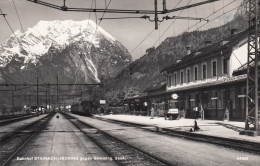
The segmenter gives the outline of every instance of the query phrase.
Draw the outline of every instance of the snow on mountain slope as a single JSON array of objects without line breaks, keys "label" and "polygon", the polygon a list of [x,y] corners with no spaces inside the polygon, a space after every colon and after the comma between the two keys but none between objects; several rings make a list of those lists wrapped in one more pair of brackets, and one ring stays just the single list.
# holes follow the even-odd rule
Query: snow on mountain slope
[{"label": "snow on mountain slope", "polygon": [[[4,44],[0,46],[0,67],[4,67],[10,62],[14,55],[17,55],[24,58],[24,64],[33,63],[33,64],[37,63],[37,59],[48,52],[51,46],[54,46],[55,48],[62,49],[71,43],[82,41],[91,42],[95,47],[99,47],[100,40],[104,37],[111,42],[115,42],[114,38],[100,27],[98,27],[94,22],[90,20],[78,21],[70,21],[72,20],[60,21],[57,20],[53,21],[40,21],[37,25],[32,28],[29,28],[25,33],[21,33],[19,30],[15,32],[15,35],[12,35]],[[18,43],[17,38],[19,41]]]},{"label": "snow on mountain slope", "polygon": [[36,26],[27,29],[27,31],[23,33],[18,30],[4,43],[0,47],[0,75],[4,70],[4,72],[20,79],[25,82],[31,79],[34,80],[33,76],[41,74],[45,76],[47,81],[50,81],[58,75],[66,82],[100,82],[100,78],[105,79],[116,76],[122,69],[132,62],[132,58],[126,48],[122,44],[100,27],[98,27],[92,20],[78,21],[73,21],[69,20],[63,21],[40,21]]}]

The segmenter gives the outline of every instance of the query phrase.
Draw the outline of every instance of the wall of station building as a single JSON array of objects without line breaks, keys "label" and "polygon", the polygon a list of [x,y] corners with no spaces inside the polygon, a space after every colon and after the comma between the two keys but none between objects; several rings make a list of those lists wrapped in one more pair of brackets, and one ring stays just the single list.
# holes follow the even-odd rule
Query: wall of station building
[{"label": "wall of station building", "polygon": [[[245,40],[243,40],[232,49],[230,55],[226,55],[230,58],[225,58],[225,56],[221,54],[221,53],[215,56],[212,56],[189,65],[188,64],[183,67],[180,68],[175,70],[168,73],[167,82],[167,88],[170,89],[175,86],[180,84],[191,84],[194,82],[199,81],[203,81],[209,79],[214,79],[220,77],[232,77],[233,71],[237,69],[241,66],[247,62],[247,49],[248,45]],[[216,62],[216,76],[213,76],[213,62]],[[203,65],[206,65],[206,78],[203,78]],[[224,60],[226,60],[226,73],[224,70]],[[195,69],[197,66],[197,80],[195,77]],[[183,72],[183,83],[181,81],[181,72]],[[188,69],[190,71],[189,82],[188,79]]]},{"label": "wall of station building", "polygon": [[[129,105],[129,109],[125,114],[146,115],[150,115],[150,110],[153,105],[157,116],[163,116],[169,109],[169,103],[172,99],[170,94],[176,93],[179,97],[177,100],[177,104],[179,112],[181,117],[188,118],[202,118],[202,109],[204,112],[204,119],[213,120],[222,120],[226,119],[236,121],[244,121],[246,114],[246,100],[245,96],[246,92],[246,82],[244,81],[239,83],[208,88],[192,90],[181,91],[179,92],[167,93],[156,96],[147,96],[142,98],[125,100],[125,104]],[[228,108],[228,119],[225,114]],[[147,103],[145,106],[145,102]]]},{"label": "wall of station building", "polygon": [[[223,67],[224,69],[223,62],[224,57],[220,56],[216,56],[202,61],[192,65],[189,65],[180,69],[177,70],[170,73],[169,74],[170,77],[167,78],[167,87],[175,86],[176,85],[186,83],[190,83],[195,82],[199,80],[203,80],[210,79],[214,77],[228,76],[229,72],[225,73],[224,74]],[[212,64],[215,60],[216,62],[216,76],[213,76],[212,65]],[[203,65],[206,65],[206,78],[203,78]],[[230,67],[229,61],[228,59],[227,62],[227,71],[229,71],[229,65]],[[195,79],[195,69],[197,66],[197,79]],[[183,72],[183,83],[181,83],[181,72]],[[190,72],[190,79],[188,82],[188,69]],[[176,73],[176,77],[175,75]]]},{"label": "wall of station building", "polygon": [[[226,119],[229,120],[244,121],[246,113],[246,97],[245,99],[246,88],[245,83],[235,85],[231,85],[227,87],[222,87],[210,88],[201,90],[185,91],[177,93],[179,96],[178,103],[179,101],[179,109],[185,111],[185,118],[202,118],[202,111],[204,111],[204,118],[207,119],[222,120]],[[225,114],[228,109],[228,118]]]}]

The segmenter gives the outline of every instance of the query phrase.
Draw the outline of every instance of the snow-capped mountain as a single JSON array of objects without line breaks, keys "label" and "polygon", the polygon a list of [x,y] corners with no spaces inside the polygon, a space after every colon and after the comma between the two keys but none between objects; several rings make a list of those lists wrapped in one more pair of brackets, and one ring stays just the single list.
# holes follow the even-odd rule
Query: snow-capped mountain
[{"label": "snow-capped mountain", "polygon": [[59,75],[67,81],[78,80],[76,81],[93,82],[99,82],[101,78],[109,78],[115,76],[120,70],[131,62],[132,58],[124,46],[113,37],[100,27],[98,27],[92,20],[78,21],[70,21],[72,20],[61,21],[55,20],[57,21],[40,21],[37,25],[23,33],[19,31],[17,31],[4,43],[0,46],[0,68],[1,72],[15,76],[19,73],[20,79],[28,80],[29,74],[34,75],[35,70],[37,67],[37,74],[45,75],[45,77],[51,77],[55,75]]}]

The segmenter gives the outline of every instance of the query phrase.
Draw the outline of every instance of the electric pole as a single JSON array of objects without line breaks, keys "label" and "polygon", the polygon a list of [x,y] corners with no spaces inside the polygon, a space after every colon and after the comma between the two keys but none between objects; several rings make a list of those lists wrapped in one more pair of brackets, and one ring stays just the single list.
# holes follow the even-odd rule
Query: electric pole
[{"label": "electric pole", "polygon": [[154,0],[155,8],[155,28],[157,31],[158,27],[158,5],[157,0]]},{"label": "electric pole", "polygon": [[59,87],[58,76],[58,74],[56,78],[57,80],[57,100],[58,110],[60,111],[59,97]]},{"label": "electric pole", "polygon": [[37,104],[37,115],[39,115],[39,94],[38,96],[39,90],[39,84],[38,75],[37,77],[37,87],[36,85],[37,89],[37,98],[36,96]]},{"label": "electric pole", "polygon": [[248,51],[247,72],[247,95],[246,102],[247,106],[246,108],[246,112],[245,131],[242,131],[241,134],[254,135],[252,136],[260,135],[259,120],[260,119],[259,114],[260,116],[259,107],[259,83],[258,85],[259,77],[259,72],[260,72],[258,67],[259,65],[260,56],[259,47],[259,39],[260,35],[259,26],[259,10],[260,0],[249,0],[249,25],[248,46]]},{"label": "electric pole", "polygon": [[15,110],[14,105],[14,92],[12,92],[12,109],[13,117],[15,115],[14,112],[15,111],[14,108]]}]

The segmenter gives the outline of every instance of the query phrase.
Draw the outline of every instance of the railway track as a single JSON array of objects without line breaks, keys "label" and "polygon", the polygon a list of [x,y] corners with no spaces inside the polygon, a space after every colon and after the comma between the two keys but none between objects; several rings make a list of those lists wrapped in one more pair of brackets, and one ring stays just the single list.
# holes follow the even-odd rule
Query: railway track
[{"label": "railway track", "polygon": [[27,119],[37,116],[38,115],[19,115],[21,116],[9,117],[4,117],[6,118],[2,117],[2,119],[0,121],[0,126],[1,126],[13,123],[14,122],[15,122]]},{"label": "railway track", "polygon": [[15,131],[8,134],[0,138],[0,150],[1,148],[0,155],[0,161],[2,166],[8,165],[9,163],[18,152],[22,150],[27,143],[40,131],[45,127],[47,123],[54,115],[55,114],[50,114],[38,120],[24,126],[23,126]]},{"label": "railway track", "polygon": [[16,117],[25,116],[23,114],[13,115],[9,115],[11,114],[7,115],[2,115],[0,116],[0,120],[5,119],[7,119]]},{"label": "railway track", "polygon": [[144,125],[119,121],[115,120],[111,120],[99,118],[97,118],[97,119],[122,125],[140,128],[154,132],[158,133],[159,130],[161,135],[162,134],[163,134],[175,137],[182,138],[189,140],[204,142],[217,145],[237,150],[240,150],[251,153],[258,154],[260,155],[260,143],[254,142],[245,141],[241,140],[233,139],[207,135],[199,134],[191,132],[179,131],[174,130],[165,128],[158,128],[154,127],[151,131],[151,127]]},{"label": "railway track", "polygon": [[73,124],[90,139],[96,144],[106,153],[119,165],[139,165],[156,166],[173,165],[173,164],[154,155],[150,153],[148,153],[139,148],[134,147],[102,131],[71,116],[67,114],[62,115],[66,118]]}]

